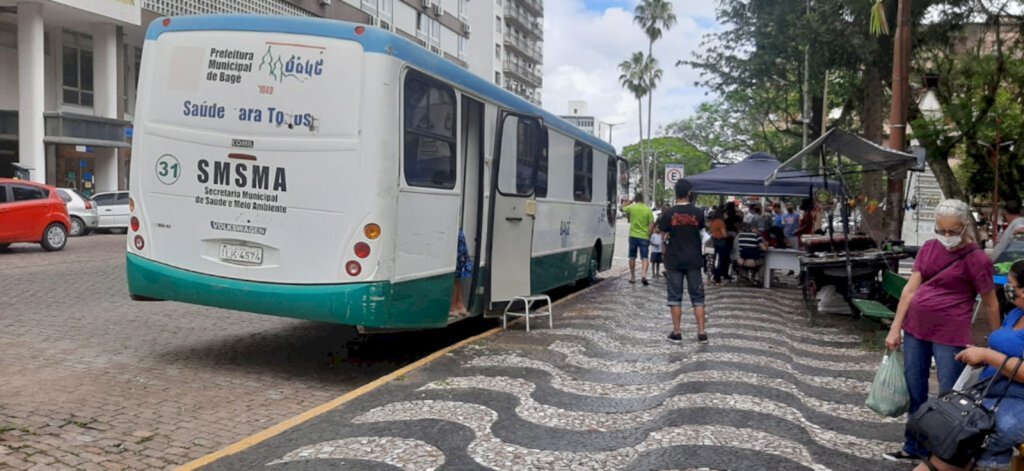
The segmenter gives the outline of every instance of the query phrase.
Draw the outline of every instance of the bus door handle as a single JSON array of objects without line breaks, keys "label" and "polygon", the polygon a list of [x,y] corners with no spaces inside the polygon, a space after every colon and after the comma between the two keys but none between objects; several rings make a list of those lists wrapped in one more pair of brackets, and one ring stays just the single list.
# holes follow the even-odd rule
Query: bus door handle
[{"label": "bus door handle", "polygon": [[521,217],[507,217],[505,218],[507,221],[514,222],[520,222],[524,219]]}]

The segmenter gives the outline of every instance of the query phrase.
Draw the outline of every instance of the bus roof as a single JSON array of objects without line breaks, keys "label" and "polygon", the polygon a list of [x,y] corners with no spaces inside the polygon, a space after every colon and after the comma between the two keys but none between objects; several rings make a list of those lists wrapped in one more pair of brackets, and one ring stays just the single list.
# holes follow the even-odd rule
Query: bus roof
[{"label": "bus roof", "polygon": [[[186,31],[248,31],[286,33],[322,36],[359,42],[366,52],[392,55],[478,95],[510,109],[543,117],[546,125],[610,155],[617,154],[611,145],[533,104],[394,33],[368,25],[333,20],[293,17],[258,15],[204,15],[194,16],[171,17],[166,25],[164,17],[151,22],[146,34],[146,40],[154,40],[165,32]],[[354,33],[357,26],[365,26],[365,31],[361,36]]]}]

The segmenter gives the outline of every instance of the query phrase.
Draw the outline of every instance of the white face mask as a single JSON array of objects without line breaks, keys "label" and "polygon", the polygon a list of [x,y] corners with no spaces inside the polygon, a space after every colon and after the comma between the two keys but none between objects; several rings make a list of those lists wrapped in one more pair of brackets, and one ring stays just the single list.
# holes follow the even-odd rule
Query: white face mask
[{"label": "white face mask", "polygon": [[936,238],[947,250],[951,250],[959,246],[962,242],[962,236],[946,236],[940,235]]}]

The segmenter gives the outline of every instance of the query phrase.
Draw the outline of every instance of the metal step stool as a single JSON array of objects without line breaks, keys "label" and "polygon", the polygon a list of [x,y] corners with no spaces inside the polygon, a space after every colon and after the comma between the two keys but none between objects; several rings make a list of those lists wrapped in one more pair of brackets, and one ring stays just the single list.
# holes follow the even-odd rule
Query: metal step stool
[{"label": "metal step stool", "polygon": [[[506,306],[502,316],[503,324],[503,329],[507,329],[507,320],[509,316],[518,317],[525,317],[526,321],[526,331],[530,332],[530,318],[547,316],[549,320],[549,328],[553,328],[553,319],[550,296],[545,295],[538,295],[534,296],[515,296]],[[546,310],[537,310],[531,314],[530,309],[534,303],[543,300],[546,304]],[[522,302],[523,306],[523,312],[511,311],[512,307],[518,302]]]}]

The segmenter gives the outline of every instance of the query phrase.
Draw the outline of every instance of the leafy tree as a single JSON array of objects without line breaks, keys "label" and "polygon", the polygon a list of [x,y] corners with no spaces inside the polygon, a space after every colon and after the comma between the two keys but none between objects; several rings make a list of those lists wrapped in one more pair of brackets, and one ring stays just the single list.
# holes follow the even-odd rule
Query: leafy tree
[{"label": "leafy tree", "polygon": [[[648,92],[651,86],[650,79],[655,70],[659,70],[658,76],[660,79],[660,70],[655,59],[650,56],[645,56],[641,50],[632,54],[631,58],[619,64],[620,73],[619,82],[638,99],[638,111],[639,134],[641,138],[641,155],[643,155],[643,126],[642,99]],[[641,159],[641,193],[647,196],[648,180],[648,164],[646,159]]]},{"label": "leafy tree", "polygon": [[[857,0],[822,0],[791,2],[764,0],[720,0],[717,12],[718,21],[726,28],[706,37],[701,49],[693,58],[677,63],[693,67],[702,73],[702,84],[714,91],[728,109],[722,116],[744,117],[742,121],[734,121],[732,135],[749,134],[741,141],[782,157],[801,144],[803,124],[807,122],[812,138],[822,133],[823,113],[840,109],[839,116],[832,119],[832,125],[856,131],[875,143],[883,142],[891,77],[893,42],[892,36],[872,34],[871,17],[875,17],[874,32],[885,30],[879,22],[884,18],[895,18],[897,3]],[[970,0],[914,0],[912,15],[914,51],[932,44],[948,44],[956,31],[975,13],[977,2]],[[880,202],[886,197],[882,173],[863,175],[862,190]],[[812,115],[805,116],[802,98],[804,94],[803,73],[805,63],[810,71],[809,91]],[[874,229],[882,229],[882,220],[868,220]],[[927,12],[931,13],[928,28],[920,28]],[[678,128],[681,134],[687,133],[684,125]],[[828,81],[827,99],[823,92]]]},{"label": "leafy tree", "polygon": [[[635,8],[634,22],[642,28],[649,40],[649,46],[648,57],[653,58],[653,46],[656,41],[662,38],[663,34],[674,26],[678,22],[671,2],[666,0],[643,0]],[[661,79],[663,73],[662,69],[656,67],[649,70],[647,95],[648,99],[647,141],[651,139],[652,126],[653,122],[652,116],[653,108],[653,93]],[[652,172],[651,179],[652,184],[657,178]]]},{"label": "leafy tree", "polygon": [[[1020,145],[1024,129],[1024,30],[1020,21],[1004,25],[1003,15],[996,13],[957,42],[923,51],[918,58],[919,67],[931,74],[936,83],[932,90],[941,107],[941,113],[932,116],[917,109],[917,119],[913,121],[913,135],[926,149],[929,164],[947,196],[961,198],[977,195],[979,200],[990,200],[995,179],[995,163],[991,157],[997,140],[1016,145],[999,147],[1000,199],[1019,199],[1022,191],[1021,178],[1024,174],[1024,145]],[[950,169],[948,159],[958,156],[962,162],[956,172]],[[975,42],[969,42],[970,33],[978,33]]]},{"label": "leafy tree", "polygon": [[[658,163],[654,167],[654,173],[658,178],[655,183],[655,196],[652,201],[660,203],[670,202],[674,199],[673,190],[665,189],[661,179],[664,174],[665,164],[684,164],[686,175],[693,175],[705,172],[711,169],[712,160],[710,156],[678,137],[657,137],[647,143],[646,151],[656,157],[653,161]],[[622,152],[622,156],[629,162],[631,180],[637,179],[641,174],[636,165],[642,161],[641,154],[641,143],[626,146]]]}]

